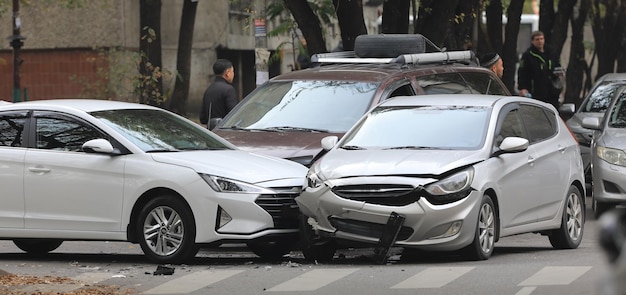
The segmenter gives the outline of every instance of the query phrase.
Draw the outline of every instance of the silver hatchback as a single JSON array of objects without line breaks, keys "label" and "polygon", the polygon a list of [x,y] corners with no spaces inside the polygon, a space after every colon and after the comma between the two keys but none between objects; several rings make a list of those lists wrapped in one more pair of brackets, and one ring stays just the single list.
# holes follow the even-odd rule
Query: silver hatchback
[{"label": "silver hatchback", "polygon": [[547,235],[553,247],[561,249],[577,248],[582,239],[585,216],[583,164],[577,142],[551,105],[523,97],[476,95],[435,95],[429,96],[396,97],[383,102],[363,117],[340,141],[331,136],[322,140],[322,145],[327,152],[310,167],[304,192],[296,200],[302,213],[300,230],[306,259],[329,260],[340,245],[375,245],[376,253],[384,262],[386,253],[391,246],[443,251],[463,250],[469,259],[480,260],[489,259],[499,237],[531,232]]}]

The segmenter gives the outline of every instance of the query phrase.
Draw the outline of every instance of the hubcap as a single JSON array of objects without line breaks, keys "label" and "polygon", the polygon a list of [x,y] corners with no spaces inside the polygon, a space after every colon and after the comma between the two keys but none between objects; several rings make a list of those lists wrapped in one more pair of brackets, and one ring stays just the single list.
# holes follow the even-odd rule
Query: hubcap
[{"label": "hubcap", "polygon": [[583,228],[583,211],[581,203],[579,197],[573,193],[568,196],[567,215],[567,228],[570,238],[575,241],[579,239],[581,235]]},{"label": "hubcap", "polygon": [[161,206],[153,209],[148,215],[144,223],[144,239],[151,250],[157,255],[166,256],[171,254],[178,250],[182,244],[184,233],[184,225],[178,213],[170,207],[165,206]]},{"label": "hubcap", "polygon": [[483,204],[480,211],[479,215],[478,230],[479,238],[481,249],[484,253],[489,253],[492,251],[494,244],[494,236],[495,228],[494,215],[493,208],[488,204]]}]

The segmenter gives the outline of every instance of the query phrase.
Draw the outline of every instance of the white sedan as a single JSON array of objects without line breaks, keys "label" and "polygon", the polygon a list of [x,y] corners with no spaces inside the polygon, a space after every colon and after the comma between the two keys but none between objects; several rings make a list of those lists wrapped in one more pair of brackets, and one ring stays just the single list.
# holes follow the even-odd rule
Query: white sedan
[{"label": "white sedan", "polygon": [[321,141],[327,153],[312,165],[308,174],[308,185],[296,200],[302,213],[301,228],[303,251],[307,259],[326,260],[332,258],[335,247],[342,245],[376,245],[377,253],[383,255],[392,246],[444,251],[463,250],[469,259],[488,260],[499,237],[531,232],[547,235],[554,248],[577,248],[582,239],[585,216],[583,165],[577,142],[552,106],[531,98],[479,95],[434,95],[429,96],[395,97],[385,101],[369,112],[338,143],[336,137],[327,137]]},{"label": "white sedan", "polygon": [[291,250],[297,237],[297,208],[294,199],[301,191],[307,169],[302,165],[289,161],[242,151],[194,122],[162,109],[138,104],[99,100],[77,100],[24,101],[0,106],[0,184],[2,188],[0,212],[0,239],[11,240],[25,252],[40,254],[54,250],[65,240],[112,240],[139,243],[147,258],[159,263],[180,263],[193,257],[201,246],[218,245],[224,242],[245,242],[258,256],[279,257]]}]

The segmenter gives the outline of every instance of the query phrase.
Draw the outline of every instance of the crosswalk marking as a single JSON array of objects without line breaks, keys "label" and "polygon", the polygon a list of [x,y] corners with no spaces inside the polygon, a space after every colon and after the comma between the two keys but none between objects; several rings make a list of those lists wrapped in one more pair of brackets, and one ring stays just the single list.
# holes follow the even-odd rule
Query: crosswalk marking
[{"label": "crosswalk marking", "polygon": [[340,279],[358,270],[359,269],[319,269],[310,271],[295,278],[285,282],[265,291],[313,291]]},{"label": "crosswalk marking", "polygon": [[543,268],[532,276],[521,282],[518,286],[530,286],[553,285],[566,285],[571,283],[586,272],[590,270],[592,266],[553,266],[551,267],[545,267]]},{"label": "crosswalk marking", "polygon": [[112,278],[113,274],[109,273],[94,272],[92,273],[83,273],[73,278],[76,280],[91,284],[95,284],[108,279]]},{"label": "crosswalk marking", "polygon": [[524,287],[514,295],[528,295],[532,294],[532,292],[537,288],[535,287]]},{"label": "crosswalk marking", "polygon": [[417,274],[410,278],[403,281],[396,285],[391,287],[393,289],[404,289],[427,288],[439,288],[460,277],[476,267],[431,267]]},{"label": "crosswalk marking", "polygon": [[143,294],[183,294],[190,293],[204,287],[245,271],[243,270],[205,270],[203,271],[195,272],[173,280],[167,282],[144,292]]}]

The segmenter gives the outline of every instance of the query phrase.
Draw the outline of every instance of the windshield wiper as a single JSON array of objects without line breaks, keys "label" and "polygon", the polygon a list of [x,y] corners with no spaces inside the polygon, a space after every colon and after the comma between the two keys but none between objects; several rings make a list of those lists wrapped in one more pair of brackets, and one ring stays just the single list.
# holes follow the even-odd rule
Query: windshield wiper
[{"label": "windshield wiper", "polygon": [[275,127],[271,127],[263,129],[263,130],[282,131],[295,131],[312,132],[326,133],[330,132],[328,130],[309,128],[300,127],[284,126],[277,126]]},{"label": "windshield wiper", "polygon": [[350,150],[365,150],[365,148],[359,146],[351,145],[348,145],[340,147],[341,149]]},{"label": "windshield wiper", "polygon": [[146,151],[146,153],[150,153],[163,152],[178,152],[181,150],[175,149],[154,149]]},{"label": "windshield wiper", "polygon": [[397,147],[396,147],[385,148],[385,150],[405,149],[425,150],[426,149],[440,149],[438,148],[422,146],[399,146]]}]

